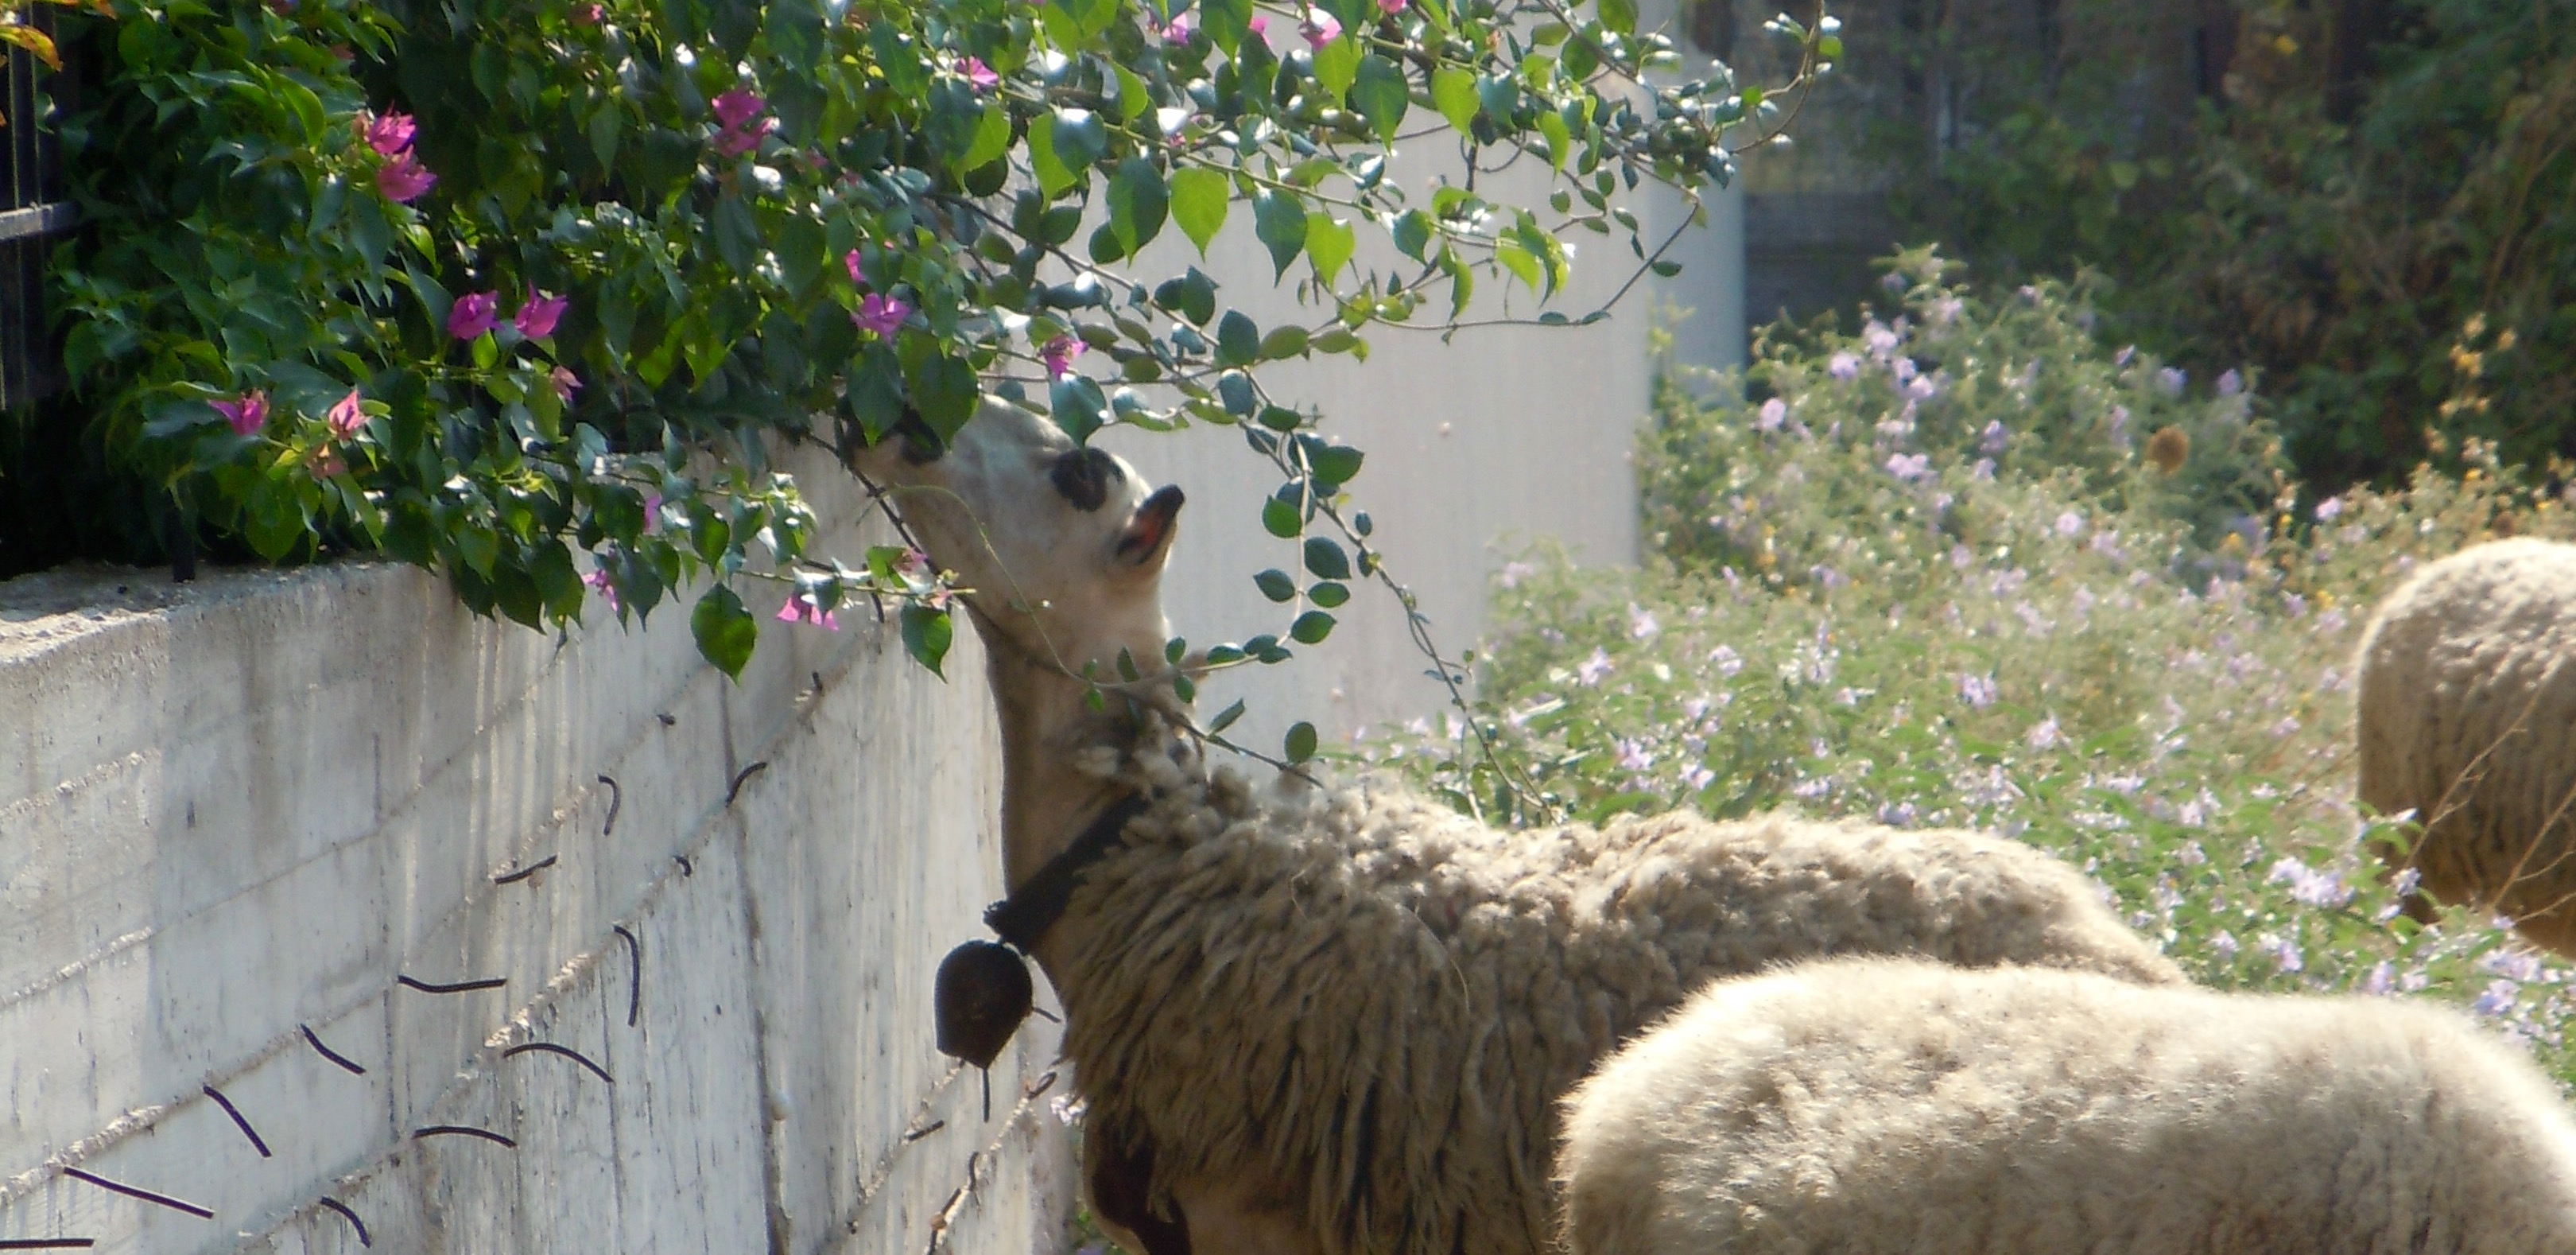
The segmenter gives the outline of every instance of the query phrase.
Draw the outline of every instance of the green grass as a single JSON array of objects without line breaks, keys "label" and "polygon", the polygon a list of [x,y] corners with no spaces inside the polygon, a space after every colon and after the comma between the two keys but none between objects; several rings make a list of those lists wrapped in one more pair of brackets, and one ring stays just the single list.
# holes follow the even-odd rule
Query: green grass
[{"label": "green grass", "polygon": [[[2084,292],[2031,288],[1990,303],[1947,285],[1929,255],[1908,257],[1903,315],[1848,339],[1828,332],[1767,337],[1745,378],[1717,380],[1711,403],[1666,380],[1639,455],[1651,555],[1642,571],[1580,569],[1543,550],[1508,565],[1494,590],[1495,628],[1480,654],[1479,723],[1557,806],[1589,818],[1686,806],[1720,818],[1768,809],[2003,832],[2075,862],[2199,981],[2239,989],[2383,992],[2459,1003],[2531,1049],[2562,1080],[2576,1079],[2566,967],[2461,911],[2428,928],[2400,915],[2371,844],[2406,839],[2406,825],[2361,814],[2353,801],[2353,653],[2370,607],[2413,567],[2504,531],[2576,538],[2569,507],[2468,446],[2462,479],[2421,472],[2407,488],[2314,501],[2278,473],[2276,447],[2241,381],[2204,385],[2092,341]],[[1454,718],[1369,742],[1364,752],[1473,810],[1527,816]],[[2191,456],[2170,474],[2146,462],[2149,433],[2167,425],[2191,435]]]}]

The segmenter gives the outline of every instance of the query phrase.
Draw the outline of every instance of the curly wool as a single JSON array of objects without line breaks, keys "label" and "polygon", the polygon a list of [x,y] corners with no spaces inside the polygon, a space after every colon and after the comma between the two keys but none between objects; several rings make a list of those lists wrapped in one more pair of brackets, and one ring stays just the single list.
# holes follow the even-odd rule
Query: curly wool
[{"label": "curly wool", "polygon": [[1376,780],[1322,790],[1285,781],[1264,796],[1180,749],[1130,758],[1127,779],[1157,799],[1118,852],[1094,867],[1059,925],[1067,1038],[1096,1129],[1205,1179],[1280,1183],[1329,1250],[1354,1255],[1465,1251],[1495,1255],[1541,1250],[1551,1229],[1550,1176],[1560,1097],[1603,1055],[1711,979],[1827,952],[1918,954],[1968,966],[2013,962],[2091,969],[2141,983],[2179,982],[2180,971],[2117,922],[2082,875],[2030,847],[1967,833],[1808,823],[1777,815],[1722,825],[1685,814],[1516,834],[1498,831]]},{"label": "curly wool", "polygon": [[2361,640],[2358,689],[2358,796],[2384,814],[2412,809],[2425,827],[2411,855],[2425,888],[2445,902],[2485,904],[2516,920],[2525,937],[2564,953],[2576,954],[2576,714],[2576,546],[2525,538],[2477,546],[2427,566],[2385,600]]},{"label": "curly wool", "polygon": [[1614,1056],[1570,1097],[1561,1170],[1571,1255],[1663,1255],[1838,1251],[1839,1255],[2052,1252],[2497,1253],[2576,1251],[2576,1135],[2554,1086],[2526,1058],[2447,1011],[2385,999],[2251,996],[2121,984],[2086,973],[2024,969],[1968,971],[1896,959],[1832,960],[1710,986],[1672,1019]]}]

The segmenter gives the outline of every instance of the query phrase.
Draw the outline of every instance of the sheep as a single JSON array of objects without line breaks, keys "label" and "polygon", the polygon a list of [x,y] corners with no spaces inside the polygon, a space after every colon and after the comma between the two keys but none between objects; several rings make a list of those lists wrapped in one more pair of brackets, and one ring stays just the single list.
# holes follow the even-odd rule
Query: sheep
[{"label": "sheep", "polygon": [[1666,1022],[1610,1058],[1568,1098],[1560,1165],[1564,1247],[1573,1255],[1660,1255],[1834,1251],[1841,1255],[2051,1252],[2576,1252],[2576,1133],[2555,1087],[2527,1058],[2448,1011],[2387,999],[2233,995],[2183,987],[2140,988],[2076,970],[1965,970],[1897,959],[1835,959],[1712,984]]},{"label": "sheep", "polygon": [[[1176,526],[1177,489],[1149,491],[1130,467],[1006,405],[977,416],[941,457],[883,445],[853,460],[887,489],[935,561],[975,590],[965,597],[986,650],[1003,736],[1006,899],[988,919],[1038,962],[1065,1009],[1064,1048],[1084,1099],[1088,1185],[1097,1211],[1130,1250],[1375,1254],[1408,1251],[1536,1252],[1548,1245],[1556,1101],[1601,1056],[1708,980],[1795,958],[1842,951],[1921,954],[1971,966],[2015,962],[2084,968],[2145,984],[2180,981],[2179,970],[2117,921],[2082,875],[2028,846],[1965,832],[1907,831],[1770,816],[1721,825],[1686,814],[1502,833],[1378,778],[1313,783],[1285,774],[1263,789],[1204,762],[1170,687],[1158,577]],[[1085,673],[1108,680],[1116,699],[1092,705]],[[1144,678],[1119,684],[1122,653]]]},{"label": "sheep", "polygon": [[2525,538],[2478,545],[2425,567],[2384,601],[2363,634],[2358,661],[2358,797],[2385,815],[2412,810],[2423,829],[2405,858],[2432,897],[2504,913],[2533,943],[2576,955],[2576,749],[2576,558],[2576,546]]}]

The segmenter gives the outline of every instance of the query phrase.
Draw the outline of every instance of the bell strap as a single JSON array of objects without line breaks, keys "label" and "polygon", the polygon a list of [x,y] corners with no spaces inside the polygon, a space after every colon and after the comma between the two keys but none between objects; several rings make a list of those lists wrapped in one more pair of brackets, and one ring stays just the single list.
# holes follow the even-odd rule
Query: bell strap
[{"label": "bell strap", "polygon": [[1061,852],[1047,862],[1018,889],[986,909],[983,920],[1004,941],[1026,954],[1066,911],[1078,876],[1094,863],[1124,845],[1126,824],[1149,809],[1148,799],[1132,792],[1113,804]]}]

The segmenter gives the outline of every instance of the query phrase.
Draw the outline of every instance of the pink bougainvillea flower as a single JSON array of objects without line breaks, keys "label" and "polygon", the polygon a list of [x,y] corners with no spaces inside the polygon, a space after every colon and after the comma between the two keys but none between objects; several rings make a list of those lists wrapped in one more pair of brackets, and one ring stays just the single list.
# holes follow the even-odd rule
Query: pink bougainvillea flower
[{"label": "pink bougainvillea flower", "polygon": [[393,157],[411,148],[416,132],[416,122],[410,115],[399,113],[378,114],[363,114],[357,123],[359,135],[368,146],[381,156]]},{"label": "pink bougainvillea flower", "polygon": [[471,340],[493,329],[497,322],[497,292],[472,293],[458,298],[452,304],[447,321],[447,330],[452,337],[462,340]]},{"label": "pink bougainvillea flower", "polygon": [[588,26],[600,24],[604,16],[604,6],[593,3],[574,6],[571,17],[576,24]]},{"label": "pink bougainvillea flower", "polygon": [[346,462],[332,446],[322,445],[314,448],[307,456],[306,463],[309,471],[316,479],[328,479],[345,474],[347,470]]},{"label": "pink bougainvillea flower", "polygon": [[561,401],[568,405],[572,403],[575,395],[583,386],[581,381],[569,368],[559,365],[551,371],[551,380],[555,391]]},{"label": "pink bougainvillea flower", "polygon": [[1408,0],[1378,0],[1378,6],[1382,13],[1388,16],[1394,16],[1403,12],[1408,6]]},{"label": "pink bougainvillea flower", "polygon": [[1255,35],[1266,35],[1266,15],[1256,14],[1249,19],[1248,26],[1249,32]]},{"label": "pink bougainvillea flower", "polygon": [[716,96],[711,107],[720,124],[720,130],[714,141],[717,151],[729,156],[737,156],[752,150],[776,127],[776,119],[759,116],[767,106],[763,96],[746,89],[737,88]]},{"label": "pink bougainvillea flower", "polygon": [[845,266],[851,281],[855,284],[865,284],[862,268],[860,250],[852,249],[845,256]]},{"label": "pink bougainvillea flower", "polygon": [[619,607],[619,599],[614,579],[604,567],[593,571],[583,577],[583,583],[593,589],[612,612]]},{"label": "pink bougainvillea flower", "polygon": [[234,400],[219,400],[212,402],[214,408],[224,415],[235,433],[242,436],[256,435],[264,428],[269,410],[269,403],[266,393],[259,391],[251,391]]},{"label": "pink bougainvillea flower", "polygon": [[807,594],[798,594],[789,598],[782,606],[776,617],[779,621],[795,623],[799,622],[822,627],[827,630],[838,631],[839,627],[836,616],[832,612],[821,609]]},{"label": "pink bougainvillea flower", "polygon": [[1341,24],[1332,14],[1316,8],[1309,8],[1299,30],[1313,47],[1320,48],[1330,44],[1342,34]]},{"label": "pink bougainvillea flower", "polygon": [[542,294],[530,285],[527,297],[514,318],[514,324],[522,335],[531,339],[541,339],[553,334],[569,302],[567,297]]},{"label": "pink bougainvillea flower", "polygon": [[1183,44],[1188,42],[1193,33],[1188,14],[1184,13],[1176,17],[1161,30],[1161,37],[1166,43]]},{"label": "pink bougainvillea flower", "polygon": [[879,294],[871,293],[864,298],[860,307],[852,316],[856,325],[881,337],[892,337],[913,311],[913,307],[904,301]]},{"label": "pink bougainvillea flower", "polygon": [[644,517],[644,527],[647,534],[659,531],[664,499],[659,493],[646,495]]},{"label": "pink bougainvillea flower", "polygon": [[387,199],[397,203],[409,203],[424,194],[437,183],[439,177],[421,165],[413,152],[404,150],[378,168],[376,177],[379,190]]},{"label": "pink bougainvillea flower", "polygon": [[1042,347],[1042,357],[1051,378],[1059,379],[1071,372],[1073,360],[1087,348],[1082,341],[1068,335],[1059,335]]},{"label": "pink bougainvillea flower", "polygon": [[989,91],[997,87],[1000,81],[1000,76],[978,57],[968,56],[959,67],[969,84],[979,91]]},{"label": "pink bougainvillea flower", "polygon": [[365,425],[366,417],[360,405],[360,390],[353,387],[349,393],[329,410],[326,419],[329,428],[335,437],[346,439],[355,436]]}]

